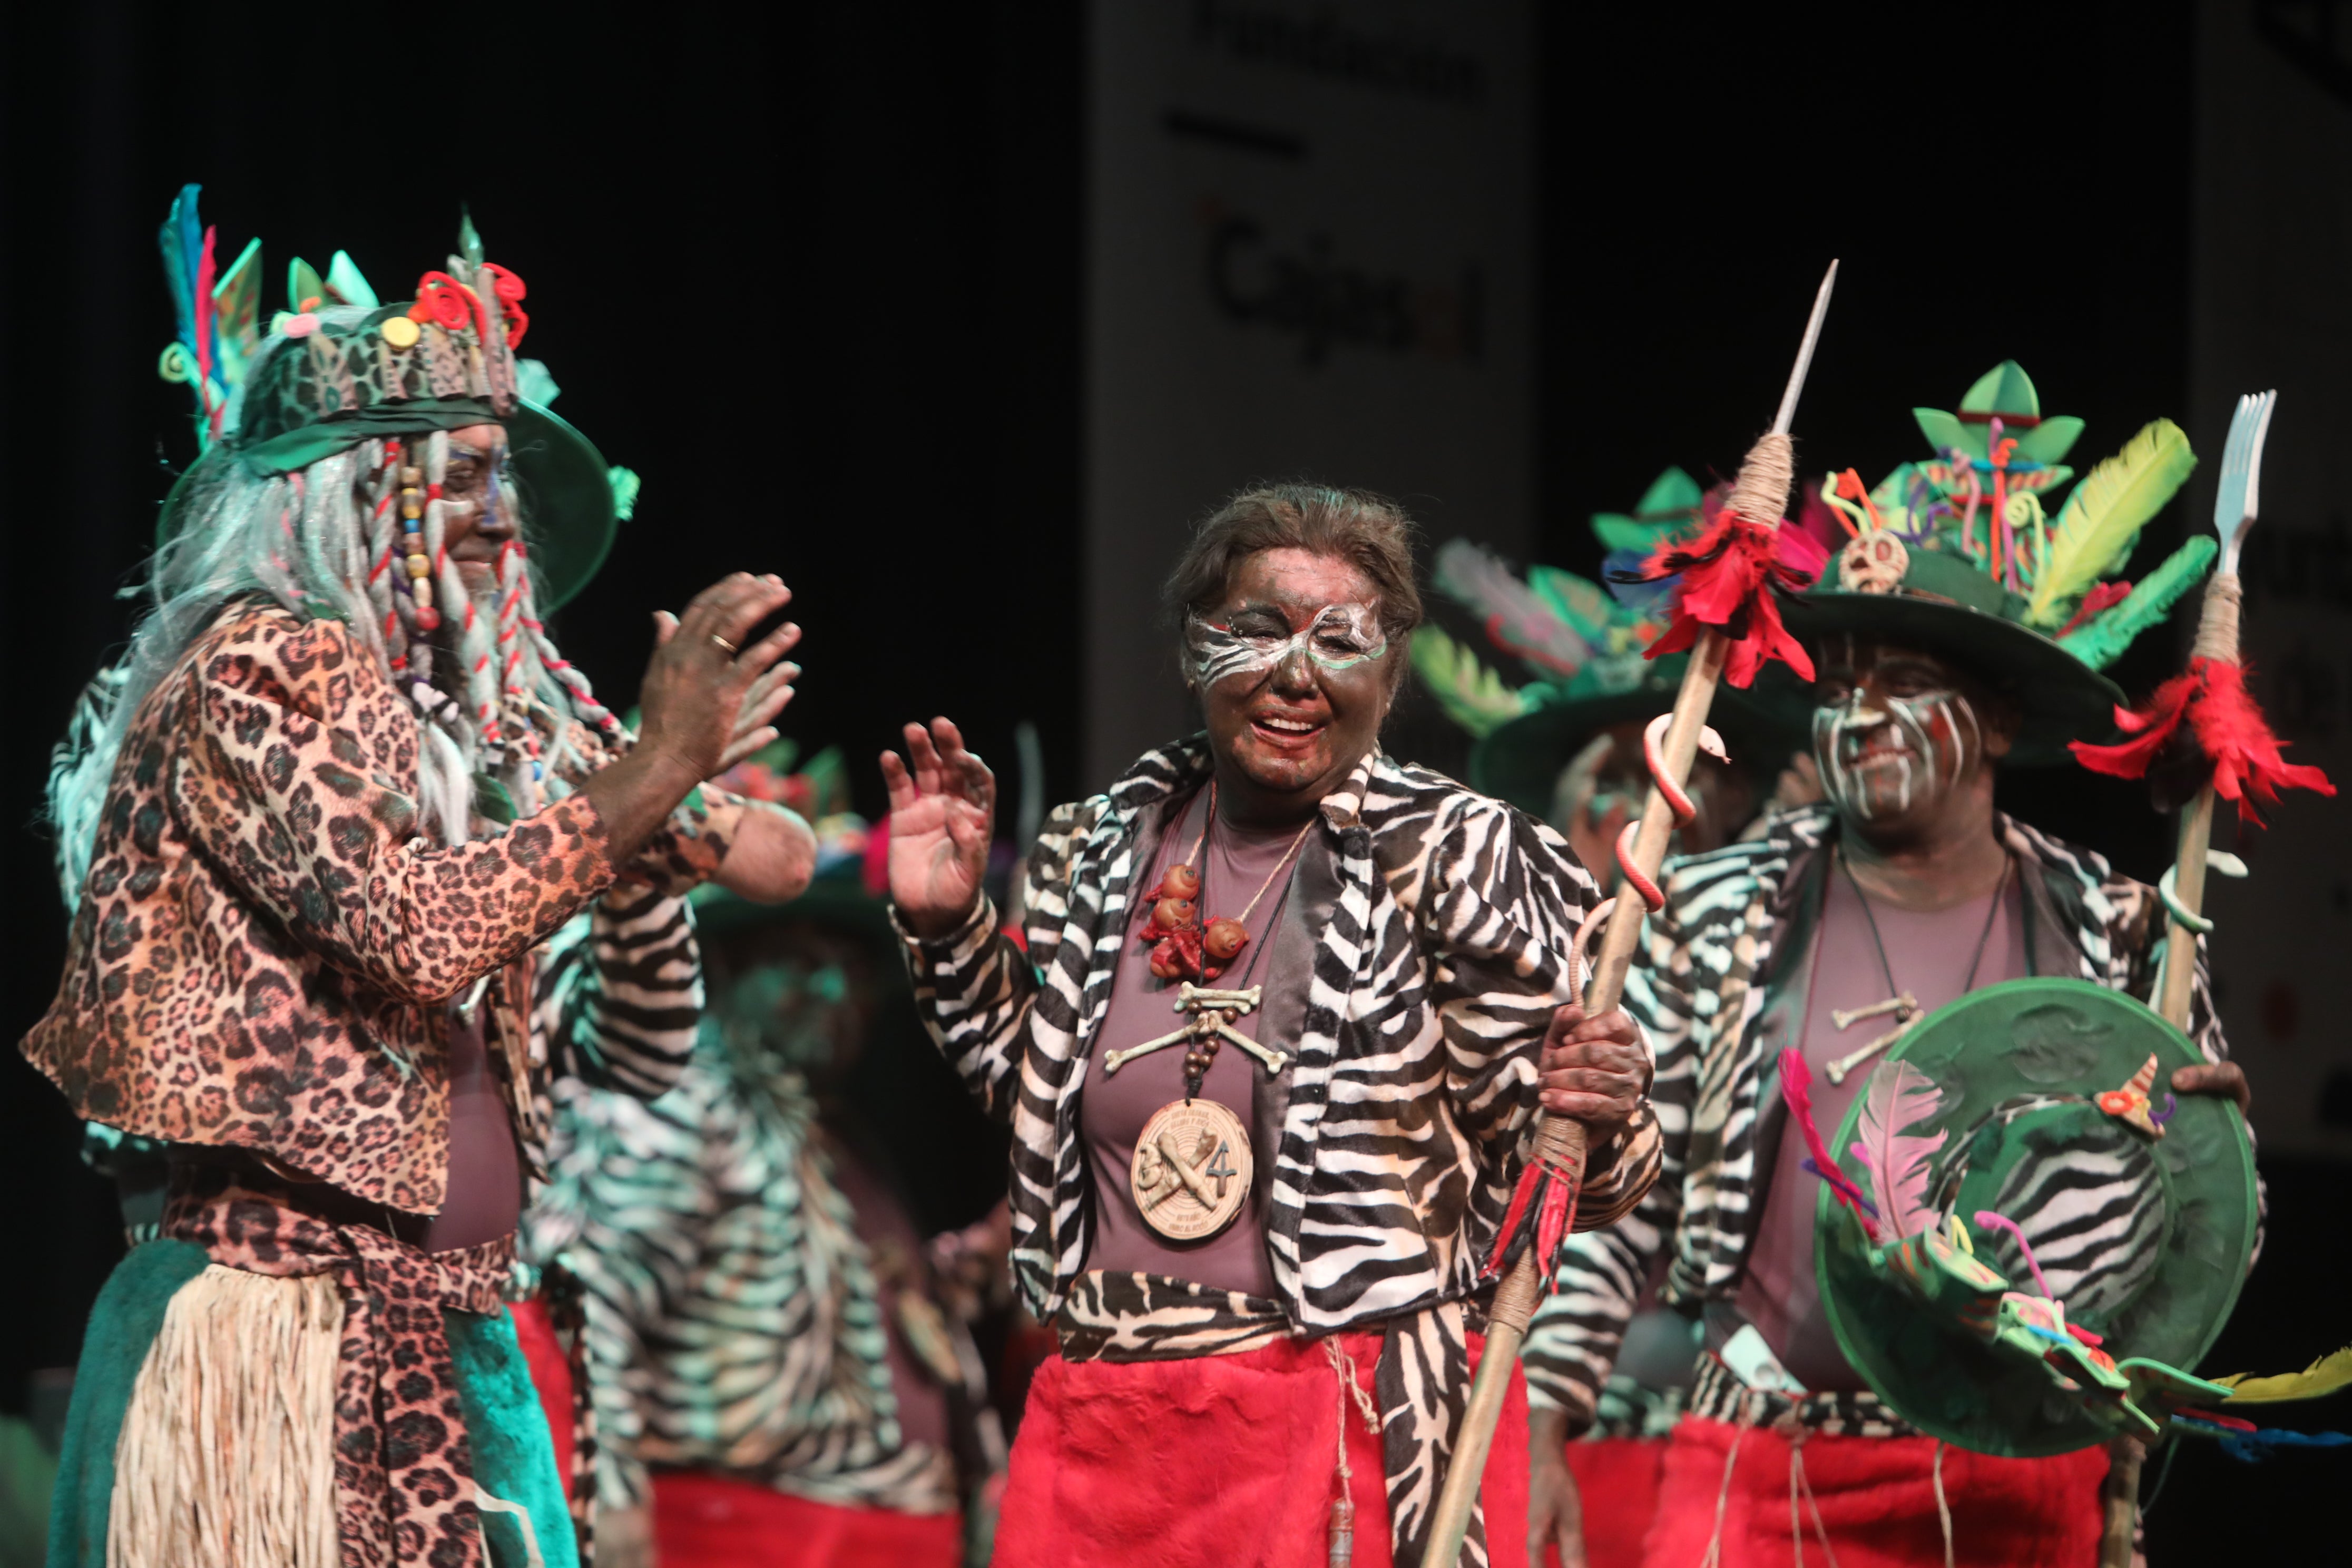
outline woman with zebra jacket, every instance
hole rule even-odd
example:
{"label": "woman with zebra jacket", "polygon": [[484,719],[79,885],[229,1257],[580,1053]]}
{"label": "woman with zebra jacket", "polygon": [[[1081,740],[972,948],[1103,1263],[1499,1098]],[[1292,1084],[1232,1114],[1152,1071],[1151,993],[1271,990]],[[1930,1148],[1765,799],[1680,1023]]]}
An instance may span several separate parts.
{"label": "woman with zebra jacket", "polygon": [[[1568,1006],[1570,940],[1600,892],[1557,834],[1513,809],[1377,749],[1420,609],[1404,515],[1360,492],[1287,485],[1239,495],[1202,524],[1170,580],[1187,684],[1202,702],[1207,731],[1147,754],[1107,793],[1054,813],[1028,862],[1020,931],[1005,931],[981,889],[993,810],[993,778],[946,719],[906,728],[908,757],[883,756],[892,805],[889,884],[928,1027],[985,1106],[1013,1125],[1013,1273],[1032,1310],[1056,1327],[1061,1353],[1038,1373],[1015,1445],[997,1541],[997,1563],[1323,1563],[1342,1531],[1390,1535],[1395,1563],[1417,1565],[1478,1348],[1480,1279],[1538,1103],[1587,1123],[1592,1144],[1580,1226],[1610,1225],[1646,1193],[1659,1164],[1643,1037],[1622,1012],[1589,1019]],[[1524,1562],[1526,1454],[1499,1444],[1486,1489],[1498,1520],[1472,1536],[1474,1559]]]}

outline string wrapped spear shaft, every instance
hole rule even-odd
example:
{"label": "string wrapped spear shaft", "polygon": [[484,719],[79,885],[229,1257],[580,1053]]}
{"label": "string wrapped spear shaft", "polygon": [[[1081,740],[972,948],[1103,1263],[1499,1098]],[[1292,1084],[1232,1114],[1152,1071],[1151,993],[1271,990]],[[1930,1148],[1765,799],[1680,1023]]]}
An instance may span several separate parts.
{"label": "string wrapped spear shaft", "polygon": [[[1530,1228],[1496,1289],[1482,1355],[1433,1515],[1430,1550],[1423,1560],[1432,1568],[1451,1568],[1457,1563],[1508,1382],[1551,1262]],[[1834,285],[1838,264],[1833,259],[1822,283],[1772,428],[1757,441],[1742,462],[1726,516],[1770,529],[1782,519],[1794,472],[1790,426]],[[1765,642],[1765,635],[1742,614],[1691,631],[1689,658],[1663,742],[1656,748],[1677,793],[1686,784],[1716,691],[1736,650],[1746,656],[1735,682],[1744,685],[1769,649],[1742,649],[1727,624],[1747,638]],[[1642,898],[1620,896],[1611,914],[1582,1003],[1588,1017],[1617,1007],[1647,909]],[[1566,1200],[1559,1223],[1572,1228],[1575,1194],[1581,1186],[1587,1139],[1580,1122],[1538,1111],[1533,1129],[1529,1179],[1564,1186]],[[1676,819],[1665,791],[1654,784],[1627,853],[1647,879],[1655,879]],[[1528,1182],[1511,1205],[1514,1217],[1526,1206]],[[1512,1238],[1513,1220],[1507,1217],[1497,1256]],[[1675,651],[1663,637],[1654,652]],[[1755,591],[1769,597],[1772,588],[1759,583]],[[1771,632],[1780,635],[1777,616],[1769,616]]]}

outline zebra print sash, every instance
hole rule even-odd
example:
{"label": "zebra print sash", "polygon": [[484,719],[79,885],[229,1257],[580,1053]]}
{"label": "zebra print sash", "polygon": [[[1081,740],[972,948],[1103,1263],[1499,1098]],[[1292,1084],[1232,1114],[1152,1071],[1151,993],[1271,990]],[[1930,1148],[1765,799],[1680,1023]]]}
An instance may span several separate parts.
{"label": "zebra print sash", "polygon": [[1768,1426],[1787,1419],[1821,1435],[1874,1437],[1920,1436],[1917,1429],[1896,1416],[1876,1395],[1868,1392],[1826,1392],[1793,1396],[1748,1386],[1712,1353],[1701,1355],[1687,1414],[1735,1425]]}

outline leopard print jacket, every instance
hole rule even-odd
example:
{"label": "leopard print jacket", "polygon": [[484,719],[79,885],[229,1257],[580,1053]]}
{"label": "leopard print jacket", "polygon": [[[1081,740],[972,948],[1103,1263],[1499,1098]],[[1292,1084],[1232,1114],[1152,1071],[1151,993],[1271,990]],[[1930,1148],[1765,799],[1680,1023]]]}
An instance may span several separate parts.
{"label": "leopard print jacket", "polygon": [[[544,1110],[545,1008],[534,995],[532,950],[620,877],[635,889],[680,895],[724,859],[742,803],[706,786],[623,868],[610,864],[604,824],[584,796],[569,795],[496,836],[442,848],[419,837],[417,730],[407,703],[337,620],[305,621],[272,604],[235,605],[195,640],[133,716],[110,789],[58,996],[22,1047],[86,1119],[166,1142],[235,1146],[396,1210],[432,1215],[444,1205],[448,1135],[443,1026],[447,1001],[484,978],[518,1129],[530,1143]],[[576,733],[581,777],[612,757],[600,740]],[[642,908],[636,918],[664,924],[668,911]]]}

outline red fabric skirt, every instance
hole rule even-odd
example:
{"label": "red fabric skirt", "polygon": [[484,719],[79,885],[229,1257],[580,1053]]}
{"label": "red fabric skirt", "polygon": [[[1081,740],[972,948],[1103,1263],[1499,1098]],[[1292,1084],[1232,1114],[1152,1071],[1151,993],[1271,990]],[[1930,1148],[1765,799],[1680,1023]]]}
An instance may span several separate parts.
{"label": "red fabric skirt", "polygon": [[[1146,1363],[1047,1360],[1038,1368],[1014,1442],[992,1568],[1067,1568],[1076,1564],[1173,1568],[1328,1568],[1331,1504],[1337,1500],[1340,1387],[1321,1341],[1283,1342],[1253,1352]],[[1483,1484],[1494,1568],[1526,1568],[1528,1492],[1527,1406],[1524,1383],[1515,1367]],[[1391,1568],[1381,1437],[1369,1432],[1352,1398],[1346,1426],[1355,1509],[1353,1568]],[[1381,1336],[1349,1332],[1336,1339],[1356,1363],[1359,1385],[1372,1397]],[[1474,1366],[1483,1342],[1470,1338]]]}
{"label": "red fabric skirt", "polygon": [[[1793,1568],[1790,1512],[1791,1442],[1770,1426],[1738,1428],[1720,1421],[1685,1415],[1668,1441],[1655,1513],[1643,1560],[1652,1568],[1691,1568],[1702,1561],[1713,1532],[1731,1445],[1738,1439],[1723,1513],[1722,1568]],[[2080,1568],[2095,1561],[2103,1524],[2099,1490],[2109,1463],[2102,1447],[2042,1459],[2001,1458],[1945,1447],[1942,1455],[1943,1485],[1951,1513],[1956,1563],[1966,1568]],[[1811,1434],[1801,1443],[1803,1471],[1841,1568],[1910,1568],[1943,1563],[1943,1538],[1932,1479],[1937,1443],[1925,1436],[1882,1438]],[[1808,1563],[1823,1563],[1811,1507],[1799,1497]]]}
{"label": "red fabric skirt", "polygon": [[[1614,1437],[1568,1443],[1565,1450],[1568,1466],[1576,1482],[1582,1509],[1583,1537],[1589,1568],[1642,1568],[1643,1543],[1656,1510],[1662,1469],[1667,1445],[1666,1439]],[[1545,1549],[1545,1568],[1558,1568],[1558,1549],[1548,1542]]]}
{"label": "red fabric skirt", "polygon": [[961,1568],[962,1525],[961,1514],[915,1515],[879,1509],[835,1505],[784,1494],[741,1480],[698,1472],[657,1471],[654,1473],[654,1526],[657,1560],[663,1568]]}

